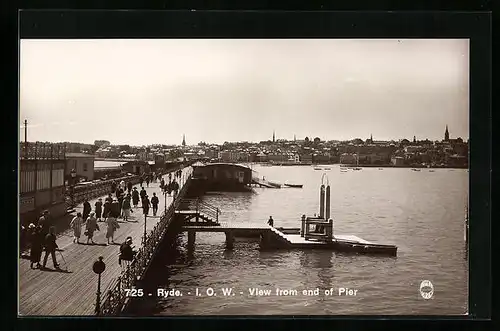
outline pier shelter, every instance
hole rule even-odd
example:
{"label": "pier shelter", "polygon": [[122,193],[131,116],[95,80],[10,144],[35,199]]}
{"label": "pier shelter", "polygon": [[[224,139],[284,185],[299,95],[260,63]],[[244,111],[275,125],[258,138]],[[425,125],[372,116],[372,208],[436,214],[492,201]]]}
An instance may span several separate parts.
{"label": "pier shelter", "polygon": [[242,165],[227,163],[211,163],[204,165],[193,165],[193,176],[203,189],[207,191],[213,190],[214,191],[243,191],[250,190],[250,185],[252,181],[252,170],[248,167]]}
{"label": "pier shelter", "polygon": [[149,163],[146,161],[140,161],[134,160],[136,161],[131,161],[126,163],[122,165],[122,169],[126,172],[132,173],[138,175],[145,174],[143,173],[147,173],[151,172]]}
{"label": "pier shelter", "polygon": [[65,166],[65,146],[61,144],[37,143],[22,143],[20,153],[19,184],[20,220],[22,224],[26,225],[36,220],[40,215],[41,211],[48,210],[54,218],[65,214],[66,210],[65,198],[64,194],[65,190],[64,180]]}
{"label": "pier shelter", "polygon": [[82,177],[85,181],[90,181],[94,179],[94,164],[95,156],[93,155],[82,153],[66,153],[65,156],[66,162],[65,179],[69,181],[73,168],[76,172],[76,176],[77,180]]}

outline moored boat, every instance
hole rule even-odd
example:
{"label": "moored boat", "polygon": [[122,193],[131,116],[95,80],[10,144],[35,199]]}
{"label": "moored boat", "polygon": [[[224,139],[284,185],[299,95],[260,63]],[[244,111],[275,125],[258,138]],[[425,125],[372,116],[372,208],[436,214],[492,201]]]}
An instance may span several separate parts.
{"label": "moored boat", "polygon": [[295,188],[301,188],[304,186],[301,184],[291,184],[285,183],[284,186]]}

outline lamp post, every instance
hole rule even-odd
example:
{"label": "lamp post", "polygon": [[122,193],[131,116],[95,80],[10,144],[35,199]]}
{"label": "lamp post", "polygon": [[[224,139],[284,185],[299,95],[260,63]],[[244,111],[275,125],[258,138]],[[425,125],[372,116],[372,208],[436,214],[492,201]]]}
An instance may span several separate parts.
{"label": "lamp post", "polygon": [[100,256],[97,261],[95,261],[93,265],[93,269],[94,273],[98,274],[98,286],[96,296],[96,302],[95,313],[100,316],[100,299],[101,289],[100,291],[101,283],[101,273],[105,270],[106,266],[104,262],[103,263],[103,258],[104,257]]}

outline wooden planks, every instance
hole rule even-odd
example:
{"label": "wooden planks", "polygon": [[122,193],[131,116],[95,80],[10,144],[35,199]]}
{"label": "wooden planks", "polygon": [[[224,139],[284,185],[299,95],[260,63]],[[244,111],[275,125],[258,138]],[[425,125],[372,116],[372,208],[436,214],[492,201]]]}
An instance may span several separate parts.
{"label": "wooden planks", "polygon": [[[134,208],[130,221],[126,222],[119,218],[120,227],[115,234],[115,245],[104,246],[107,240],[105,239],[106,227],[104,223],[99,223],[100,231],[94,233],[95,245],[77,244],[72,242],[72,230],[68,230],[58,237],[57,242],[62,252],[56,252],[56,257],[63,271],[54,271],[50,255],[47,261],[48,270],[30,269],[30,261],[24,258],[20,259],[19,266],[19,314],[26,316],[54,315],[58,316],[93,315],[95,307],[97,286],[97,276],[92,270],[92,266],[99,256],[103,256],[103,260],[106,264],[106,269],[101,276],[101,297],[114,279],[119,276],[121,268],[118,264],[119,243],[124,242],[127,236],[132,236],[134,246],[140,247],[144,231],[144,217],[142,213],[142,208]],[[158,182],[145,188],[150,198],[155,191],[160,201],[157,217],[149,216],[146,222],[146,228],[149,232],[160,219],[160,215],[164,209],[164,200]],[[172,197],[167,197],[167,205],[172,204]],[[83,206],[79,205],[74,212],[82,211]],[[86,242],[86,237],[82,236],[79,241]],[[96,200],[89,201],[93,207]],[[67,268],[69,272],[63,272]]]}

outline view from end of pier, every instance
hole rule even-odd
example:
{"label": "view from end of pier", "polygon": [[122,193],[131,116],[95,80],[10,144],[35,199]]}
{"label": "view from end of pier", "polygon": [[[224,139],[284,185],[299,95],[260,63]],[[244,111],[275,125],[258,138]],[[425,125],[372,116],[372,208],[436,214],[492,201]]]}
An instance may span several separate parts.
{"label": "view from end of pier", "polygon": [[468,314],[469,163],[469,41],[465,39],[112,39],[22,39],[20,43],[19,240],[19,316],[139,316],[216,315],[461,315]]}

